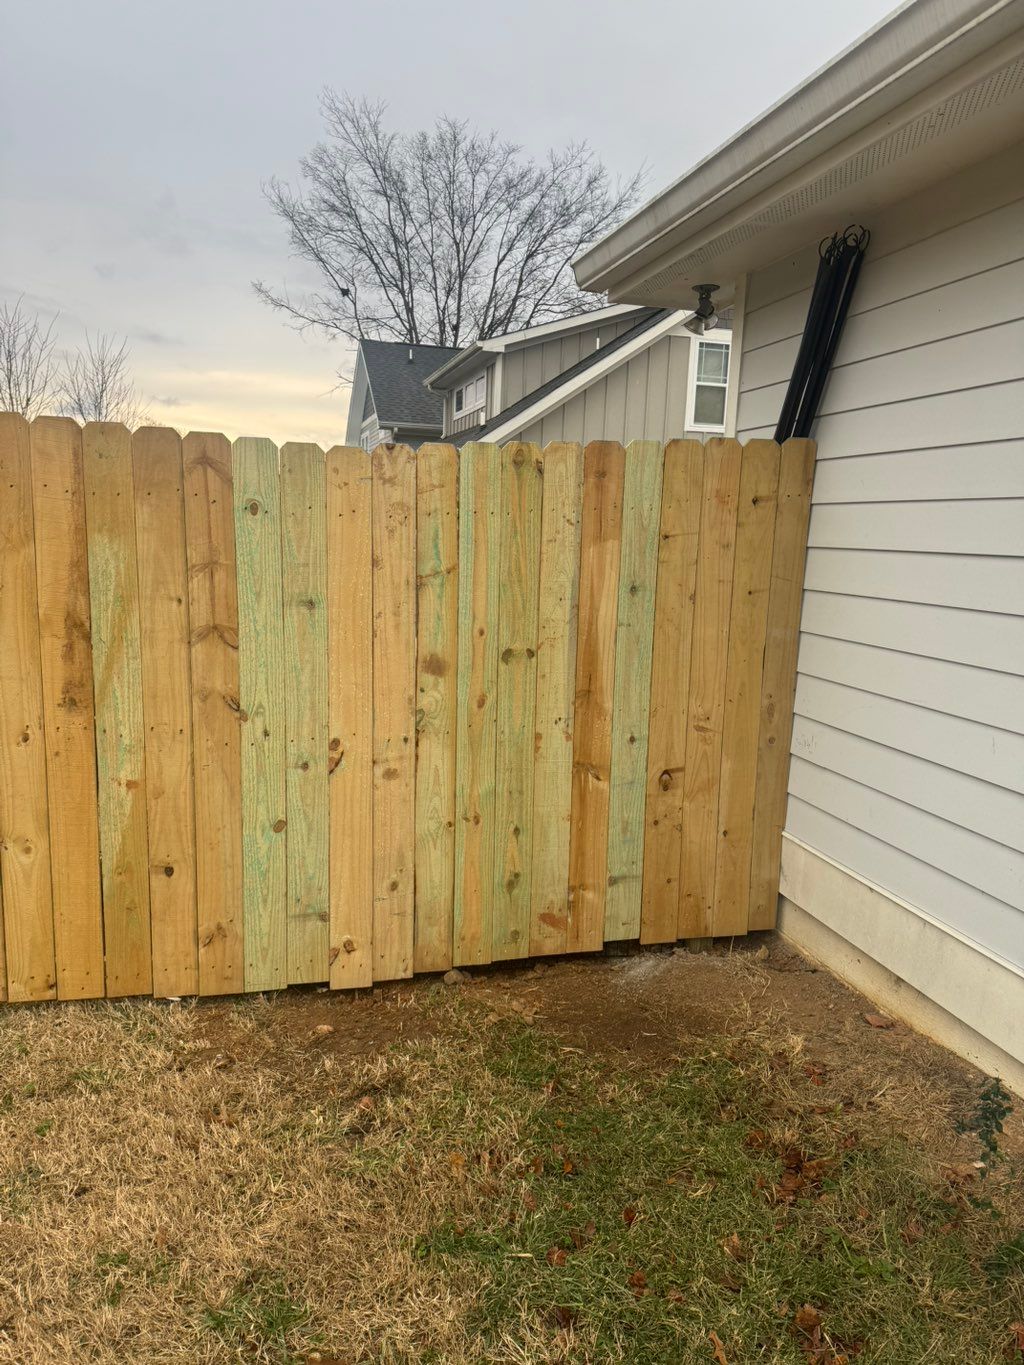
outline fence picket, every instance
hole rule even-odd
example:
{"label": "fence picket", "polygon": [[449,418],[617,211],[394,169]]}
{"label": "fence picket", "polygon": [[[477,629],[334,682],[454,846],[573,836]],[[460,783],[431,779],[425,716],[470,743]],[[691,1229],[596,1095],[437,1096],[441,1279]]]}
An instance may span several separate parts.
{"label": "fence picket", "polygon": [[373,795],[374,879],[373,954],[375,979],[387,980],[410,976],[413,972],[415,829],[415,687],[416,636],[415,611],[416,466],[414,453],[405,445],[380,445],[373,451],[372,490],[373,544]]}
{"label": "fence picket", "polygon": [[692,640],[694,589],[697,563],[703,472],[703,448],[699,442],[679,440],[666,445],[653,646],[644,849],[641,942],[650,943],[675,941],[679,916],[679,878],[682,832],[682,810],[686,748],[686,699],[688,695]]}
{"label": "fence picket", "polygon": [[467,442],[460,455],[457,709],[456,720],[456,825],[453,960],[461,966],[491,962],[493,895],[498,631],[497,627],[501,501],[500,449],[494,445]]}
{"label": "fence picket", "polygon": [[718,838],[718,785],[720,773],[726,667],[742,448],[735,440],[712,439],[705,447],[699,557],[696,578],[692,656],[689,691],[680,873],[681,900],[677,937],[698,937],[710,935]]}
{"label": "fence picket", "polygon": [[177,433],[167,428],[145,428],[134,433],[132,447],[139,585],[143,712],[145,724],[147,814],[149,849],[149,876],[154,994],[175,996],[197,994],[199,989],[189,631],[181,440]]}
{"label": "fence picket", "polygon": [[99,831],[102,865],[103,911],[107,994],[119,996],[149,993],[152,988],[151,940],[144,728],[140,649],[139,607],[131,436],[120,423],[87,423],[83,438],[96,723]]}
{"label": "fence picket", "polygon": [[185,522],[190,634],[196,865],[199,993],[205,996],[244,990],[240,689],[238,657],[238,610],[231,447],[224,435],[192,432],[184,438]]}
{"label": "fence picket", "polygon": [[632,939],[640,935],[644,822],[646,787],[651,672],[664,452],[660,442],[633,441],[626,450],[623,496],[622,539],[617,609],[611,762],[609,789],[609,839],[604,940]]}
{"label": "fence picket", "polygon": [[286,739],[283,633],[281,524],[278,450],[270,441],[260,438],[239,438],[233,445],[233,481],[239,617],[240,712],[242,723],[241,778],[242,794],[243,906],[246,990],[255,991],[279,988],[287,985],[286,785],[285,781]]}
{"label": "fence picket", "polygon": [[723,724],[721,769],[719,779],[718,845],[711,930],[714,935],[739,935],[747,931],[762,673],[779,474],[779,448],[774,442],[754,440],[745,445],[740,481]]}
{"label": "fence picket", "polygon": [[502,450],[502,510],[498,624],[497,739],[495,825],[494,892],[492,949],[495,960],[524,957],[529,953],[532,855],[533,765],[535,745],[536,671],[540,543],[544,468],[538,446],[512,442]]}
{"label": "fence picket", "polygon": [[585,448],[579,586],[579,619],[576,670],[570,839],[569,914],[566,951],[594,951],[602,947],[605,911],[612,715],[615,663],[615,639],[622,530],[621,526],[625,455],[621,444],[594,441]]}
{"label": "fence picket", "polygon": [[22,416],[0,412],[0,704],[0,890],[6,959],[7,995],[11,1001],[49,999],[56,995],[54,935],[39,630],[29,425]]}
{"label": "fence picket", "polygon": [[544,448],[544,489],[541,533],[536,696],[530,944],[531,955],[564,952],[568,922],[568,886],[575,674],[576,661],[583,453],[580,444],[553,443]]}
{"label": "fence picket", "polygon": [[329,978],[328,764],[326,499],[325,456],[314,444],[287,443],[281,447],[281,505],[287,767],[286,782],[288,917],[288,980],[294,983],[322,982]]}
{"label": "fence picket", "polygon": [[417,451],[417,633],[416,844],[414,969],[419,972],[444,970],[452,965],[452,907],[454,891],[455,834],[455,737],[458,574],[458,458],[453,445],[425,444]]}
{"label": "fence picket", "polygon": [[96,747],[82,437],[81,428],[69,419],[44,417],[34,420],[31,430],[32,475],[43,708],[48,780],[48,802],[57,992],[59,999],[93,998],[104,995],[104,962],[97,798]]}
{"label": "fence picket", "polygon": [[368,986],[373,982],[373,803],[372,652],[373,648],[371,458],[360,447],[334,447],[327,454],[327,574],[329,742],[328,747],[330,906],[330,982],[333,988]]}
{"label": "fence picket", "polygon": [[793,439],[782,445],[761,693],[757,775],[755,789],[748,929],[755,930],[773,928],[776,921],[782,834],[786,813],[786,795],[799,637],[798,630],[815,462],[815,444],[808,440]]}

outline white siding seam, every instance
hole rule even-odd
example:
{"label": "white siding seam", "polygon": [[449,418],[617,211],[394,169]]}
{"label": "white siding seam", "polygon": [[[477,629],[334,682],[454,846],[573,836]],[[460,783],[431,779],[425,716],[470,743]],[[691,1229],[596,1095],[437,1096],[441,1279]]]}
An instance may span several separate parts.
{"label": "white siding seam", "polygon": [[[857,595],[832,589],[819,588],[805,589],[805,593],[812,592],[820,596],[841,597],[856,596],[858,601],[867,602],[896,603],[909,606],[926,606],[939,607],[943,610],[962,612],[971,618],[980,615],[996,617],[1004,617],[1009,621],[1017,621],[1020,617],[1014,613],[975,607],[967,607],[943,603],[924,603],[912,599],[880,597],[874,594]],[[1020,676],[1012,669],[989,670],[992,671],[1005,672],[1015,676]],[[890,553],[890,551],[868,549],[866,553]],[[801,634],[821,634],[821,632],[808,631],[801,628]],[[821,549],[846,548],[815,546],[810,548]],[[899,551],[899,553],[925,553],[927,552]],[[865,643],[857,640],[850,640],[849,643]],[[929,655],[919,655],[919,657],[942,657]],[[917,651],[896,651],[914,654]],[[986,558],[978,555],[965,557]],[[995,558],[1008,558],[1004,554]],[[830,636],[824,638],[846,638]],[[928,553],[943,553],[937,551]]]}
{"label": "white siding seam", "polygon": [[[896,455],[912,454],[934,450],[942,450],[950,448],[949,443],[939,443],[934,445],[915,447],[902,447],[898,449],[879,451],[851,452],[838,455],[830,455],[826,457],[829,462],[839,462],[849,459],[869,459],[889,457]],[[1002,437],[990,437],[973,441],[967,440],[954,442],[956,449],[967,449],[976,446],[1008,445],[1020,442],[1021,436],[1011,436]]]}
{"label": "white siding seam", "polygon": [[[865,268],[903,251],[914,250],[923,243],[951,232],[960,230],[972,223],[1002,211],[1022,201],[1024,196],[1015,196],[1014,198],[991,205],[977,214],[951,223],[935,232],[921,236],[885,251],[869,254],[865,259]],[[747,309],[746,314],[748,318],[759,312],[772,307],[810,289],[814,279],[809,283],[805,283],[801,287],[768,302]],[[782,257],[758,270],[759,274],[771,268],[786,257]]]}
{"label": "white siding seam", "polygon": [[[969,664],[890,645],[878,645],[858,640],[851,640],[841,636],[829,636],[816,631],[801,629],[800,638],[834,641],[860,648],[878,650],[908,658],[924,660],[1001,677],[1019,679],[1021,675],[1011,670],[1000,670],[987,665]],[[968,716],[939,707],[930,707],[919,701],[909,701],[903,697],[865,687],[805,668],[800,667],[797,675],[811,678],[897,701],[939,714],[983,724],[992,729],[1015,735],[1024,735],[1024,730],[1015,730],[1008,726],[976,721],[974,717]],[[916,603],[912,605],[932,605]]]}
{"label": "white siding seam", "polygon": [[[834,363],[829,371],[830,375],[839,371],[852,372],[859,366],[885,358],[915,351],[926,351],[929,347],[947,343],[955,337],[968,336],[996,332],[1005,327],[1018,325],[1024,318],[1024,314],[1018,314],[1011,318],[969,329],[954,332],[947,335],[872,354],[853,361]],[[774,380],[766,384],[754,385],[741,391],[744,396],[787,385],[790,380]],[[874,406],[885,406],[889,403],[909,401],[896,399],[882,404],[859,404],[853,409],[836,409],[820,415],[830,415],[834,413],[855,411]],[[1016,376],[1012,379],[997,381],[993,384],[957,386],[963,389],[979,387],[993,387],[1001,383],[1014,382],[1022,376]],[[931,397],[935,394],[921,394],[912,397]],[[1020,373],[1024,376],[1024,364]],[[949,389],[938,391],[944,393]]]}
{"label": "white siding seam", "polygon": [[[795,740],[790,749],[791,756],[814,767],[901,804],[911,810],[923,812],[952,826],[972,833],[996,846],[1018,854],[1024,853],[1022,849],[988,833],[982,832],[940,813],[928,806],[919,806],[885,788],[863,780],[817,759],[812,752],[795,748]],[[905,751],[885,742],[852,732],[813,717],[805,716],[797,711],[796,716],[810,725],[863,742],[922,764],[968,779],[973,783],[980,783],[998,792],[1007,792],[1020,799],[1022,794],[974,774],[964,773],[961,769]],[[809,804],[817,805],[802,793],[798,798]],[[846,820],[844,816],[835,817]]]}
{"label": "white siding seam", "polygon": [[[963,275],[953,277],[922,289],[895,296],[883,302],[861,309],[852,304],[848,317],[865,317],[872,313],[946,288],[971,279],[976,279],[994,271],[1005,269],[1024,260],[1024,254]],[[746,348],[746,354],[752,354],[756,351],[778,345],[802,335],[802,330],[786,333],[763,343]],[[989,330],[989,324],[970,331]],[[806,285],[804,289],[794,293],[810,292],[810,287]],[[914,349],[911,346],[897,349]],[[882,352],[878,354],[890,354],[895,352]],[[761,307],[770,307],[776,305],[770,304]],[[967,335],[966,331],[958,334]]]}

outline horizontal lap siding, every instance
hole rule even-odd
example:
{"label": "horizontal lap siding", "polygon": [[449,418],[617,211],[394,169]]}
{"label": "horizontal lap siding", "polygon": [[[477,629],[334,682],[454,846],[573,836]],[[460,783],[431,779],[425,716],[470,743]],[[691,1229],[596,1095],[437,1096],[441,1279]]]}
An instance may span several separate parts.
{"label": "horizontal lap siding", "polygon": [[[874,235],[815,431],[819,446],[806,568],[787,827],[790,834],[1008,960],[1024,965],[1024,431],[1024,203],[1007,174],[1020,150],[909,200],[868,223]],[[745,440],[772,433],[799,342],[816,265],[814,246],[750,278],[740,385],[738,435]]]}

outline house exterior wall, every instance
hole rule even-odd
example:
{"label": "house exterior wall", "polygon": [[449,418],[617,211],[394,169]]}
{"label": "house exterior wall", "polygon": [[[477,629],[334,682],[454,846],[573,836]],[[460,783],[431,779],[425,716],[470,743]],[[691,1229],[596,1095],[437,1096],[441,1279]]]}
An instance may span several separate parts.
{"label": "house exterior wall", "polygon": [[[814,433],[819,444],[805,581],[782,888],[790,903],[854,944],[872,909],[850,891],[848,920],[829,869],[837,866],[945,932],[950,950],[941,1006],[1022,1061],[1024,1029],[1015,1033],[966,998],[957,956],[978,950],[1005,971],[1002,989],[1024,1006],[1024,431],[1024,201],[1020,176],[1024,147],[1017,147],[867,219],[873,238]],[[737,421],[739,438],[771,436],[799,341],[816,264],[816,246],[751,275],[747,283]],[[937,988],[914,980],[922,966],[908,939],[885,938],[884,921],[864,951],[935,1000]]]}
{"label": "house exterior wall", "polygon": [[509,349],[503,356],[501,391],[491,415],[503,410],[570,367],[595,350],[598,343],[606,344],[636,325],[636,316],[631,313],[596,324]]}
{"label": "house exterior wall", "polygon": [[519,433],[515,438],[534,442],[610,440],[626,443],[636,438],[664,441],[685,435],[703,439],[705,433],[685,431],[685,423],[691,343],[689,334],[681,329],[678,334],[666,335],[622,364]]}

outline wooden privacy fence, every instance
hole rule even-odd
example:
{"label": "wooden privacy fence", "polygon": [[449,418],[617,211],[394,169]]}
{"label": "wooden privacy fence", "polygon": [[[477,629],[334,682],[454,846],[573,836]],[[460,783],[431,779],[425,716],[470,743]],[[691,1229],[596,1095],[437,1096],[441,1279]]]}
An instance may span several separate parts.
{"label": "wooden privacy fence", "polygon": [[463,964],[599,948],[606,941],[739,934],[774,923],[813,445],[730,441],[530,446],[334,448],[325,455],[317,446],[148,429],[0,415],[0,990],[9,1000],[236,992],[323,981],[340,988]]}

